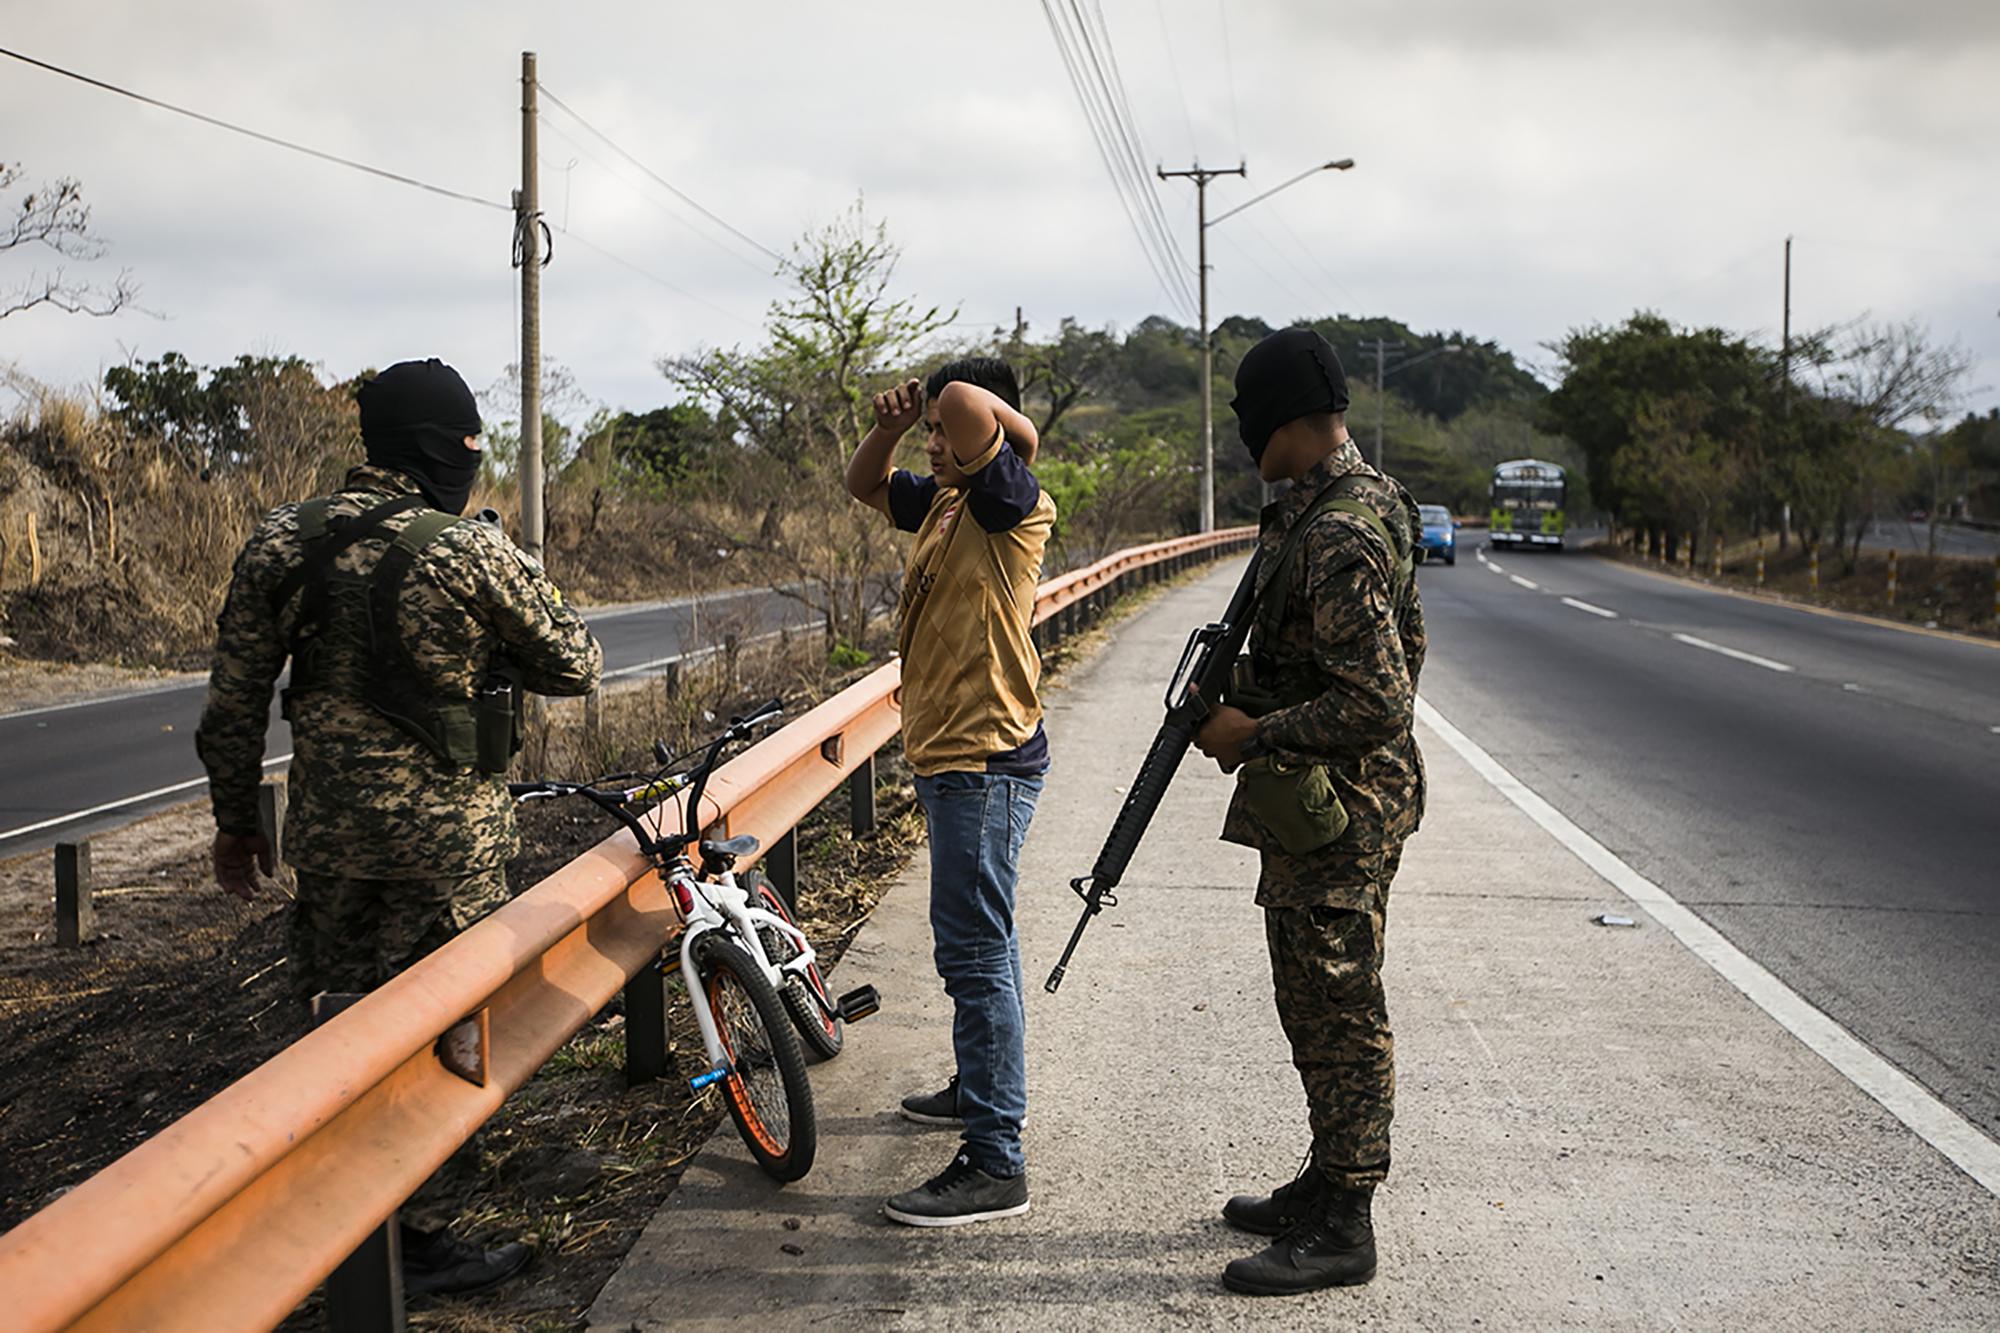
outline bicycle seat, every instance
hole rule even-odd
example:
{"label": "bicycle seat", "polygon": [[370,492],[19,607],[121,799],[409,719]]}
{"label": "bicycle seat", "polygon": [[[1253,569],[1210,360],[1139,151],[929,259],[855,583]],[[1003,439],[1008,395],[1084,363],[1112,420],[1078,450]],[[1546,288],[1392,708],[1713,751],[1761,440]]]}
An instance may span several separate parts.
{"label": "bicycle seat", "polygon": [[733,859],[749,855],[758,850],[761,842],[753,835],[746,834],[723,840],[703,840],[698,847],[704,860]]}

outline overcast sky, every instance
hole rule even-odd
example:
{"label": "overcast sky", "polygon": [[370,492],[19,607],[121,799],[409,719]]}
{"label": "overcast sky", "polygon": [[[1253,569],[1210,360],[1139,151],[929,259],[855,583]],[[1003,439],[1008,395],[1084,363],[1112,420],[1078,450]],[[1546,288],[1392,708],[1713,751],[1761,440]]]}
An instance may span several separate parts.
{"label": "overcast sky", "polygon": [[[1102,0],[1147,163],[1250,166],[1210,186],[1213,215],[1327,157],[1355,157],[1353,172],[1319,174],[1211,229],[1212,309],[1278,321],[1340,310],[1491,337],[1542,369],[1549,339],[1644,308],[1777,341],[1783,237],[1794,233],[1794,329],[1856,318],[1917,319],[1977,356],[1970,406],[2000,404],[2000,10],[1994,0],[1657,0],[1391,2]],[[756,241],[778,250],[862,197],[904,248],[900,289],[961,311],[966,332],[1024,314],[1040,330],[1065,316],[1126,327],[1151,313],[1178,314],[1145,263],[1066,79],[1041,3],[470,3],[0,2],[0,44],[189,107],[504,204],[519,176],[519,53],[538,51],[543,85],[647,165]],[[112,253],[95,270],[131,269],[148,310],[97,320],[40,310],[0,320],[0,359],[56,384],[87,383],[126,358],[177,350],[208,364],[249,352],[298,354],[334,372],[439,354],[483,388],[515,357],[517,312],[508,215],[351,173],[0,59],[1,152],[33,178],[79,177]],[[549,218],[653,278],[559,238],[544,294],[544,347],[596,401],[642,410],[669,398],[658,356],[753,339],[777,287],[762,257],[655,186],[547,104],[542,195]],[[1193,187],[1171,181],[1159,201],[1190,262],[1195,249]],[[29,255],[0,255],[0,288],[24,278]]]}

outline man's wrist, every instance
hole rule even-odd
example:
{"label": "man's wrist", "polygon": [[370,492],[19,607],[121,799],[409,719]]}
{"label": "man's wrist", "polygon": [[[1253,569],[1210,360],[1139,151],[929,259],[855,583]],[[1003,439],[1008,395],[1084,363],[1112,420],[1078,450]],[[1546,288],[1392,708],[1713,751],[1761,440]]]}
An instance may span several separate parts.
{"label": "man's wrist", "polygon": [[1269,746],[1264,736],[1261,721],[1239,747],[1239,754],[1242,759],[1247,760],[1259,758],[1269,753]]}

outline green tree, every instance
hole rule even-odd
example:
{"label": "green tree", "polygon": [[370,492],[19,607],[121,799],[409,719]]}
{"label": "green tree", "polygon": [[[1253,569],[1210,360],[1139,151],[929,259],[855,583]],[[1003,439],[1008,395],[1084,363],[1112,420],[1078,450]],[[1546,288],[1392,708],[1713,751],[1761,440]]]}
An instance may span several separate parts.
{"label": "green tree", "polygon": [[883,223],[871,223],[857,205],[796,243],[780,271],[792,291],[772,304],[762,347],[711,349],[658,362],[668,382],[715,415],[723,446],[712,502],[689,508],[688,519],[712,548],[762,559],[778,588],[824,613],[827,644],[861,642],[870,613],[892,593],[899,571],[898,550],[879,514],[851,501],[842,480],[847,459],[872,420],[866,404],[872,390],[914,372],[929,341],[955,314],[890,292],[899,253]]}

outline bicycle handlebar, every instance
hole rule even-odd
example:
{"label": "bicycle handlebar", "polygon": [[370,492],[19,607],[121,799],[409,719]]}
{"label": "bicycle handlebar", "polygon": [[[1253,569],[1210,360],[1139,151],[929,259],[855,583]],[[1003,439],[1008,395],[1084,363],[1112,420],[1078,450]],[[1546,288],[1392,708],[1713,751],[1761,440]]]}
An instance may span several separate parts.
{"label": "bicycle handlebar", "polygon": [[633,833],[642,852],[650,856],[679,850],[701,837],[699,829],[665,837],[649,832],[630,808],[634,803],[659,799],[691,789],[687,805],[691,817],[698,817],[699,804],[705,784],[722,751],[730,742],[747,736],[753,727],[783,713],[782,699],[774,697],[747,715],[731,719],[729,727],[706,747],[701,759],[684,774],[658,775],[635,789],[606,790],[590,784],[549,781],[508,782],[508,793],[518,801],[574,795],[583,796],[613,815]]}

